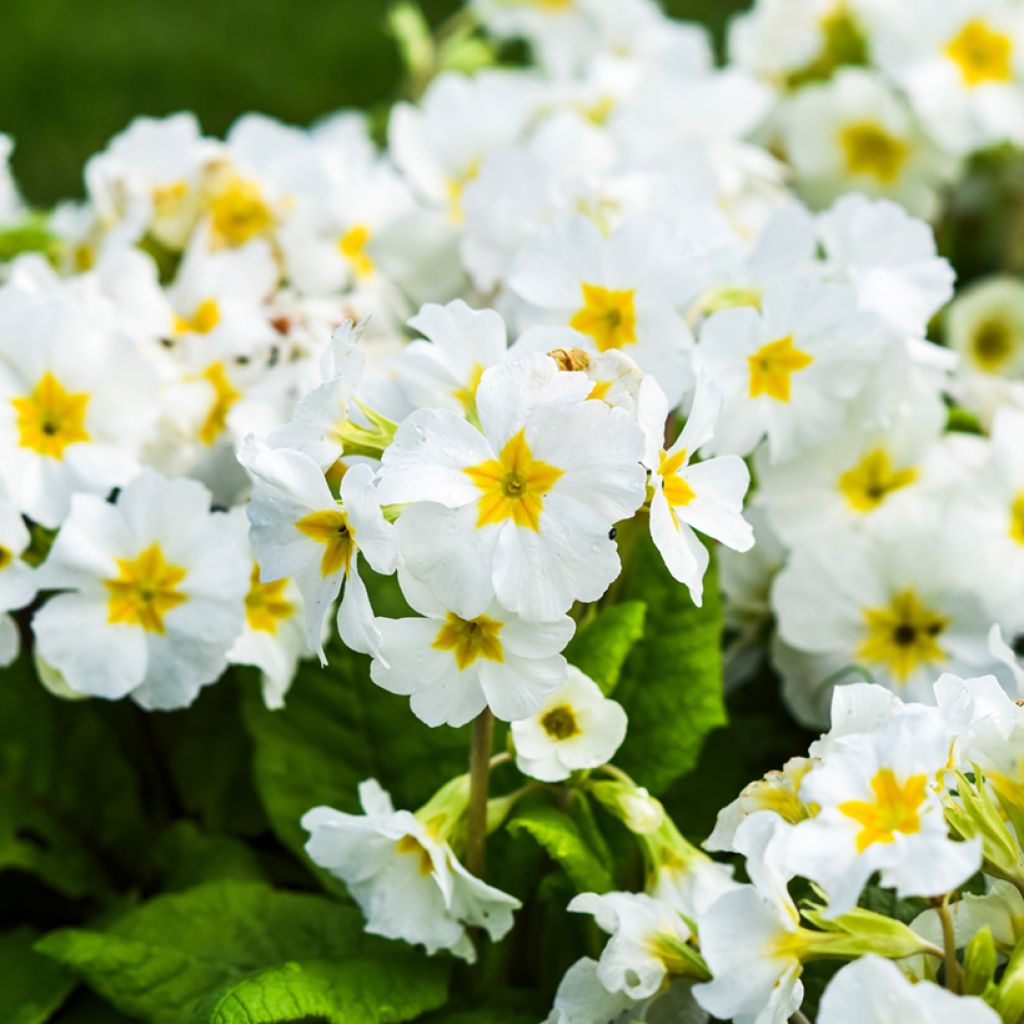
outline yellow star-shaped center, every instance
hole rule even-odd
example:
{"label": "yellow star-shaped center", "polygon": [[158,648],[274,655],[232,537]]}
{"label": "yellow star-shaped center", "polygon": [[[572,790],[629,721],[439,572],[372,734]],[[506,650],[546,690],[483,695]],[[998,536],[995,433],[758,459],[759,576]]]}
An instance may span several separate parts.
{"label": "yellow star-shaped center", "polygon": [[470,620],[464,619],[452,613],[448,613],[444,624],[438,632],[432,645],[434,649],[452,652],[459,670],[464,670],[480,659],[503,663],[503,648],[499,637],[504,624],[484,615]]}
{"label": "yellow star-shaped center", "polygon": [[875,799],[866,801],[848,801],[838,805],[838,811],[862,825],[855,842],[859,853],[876,843],[892,843],[898,834],[914,834],[921,828],[921,808],[925,801],[927,781],[926,774],[911,775],[901,783],[891,768],[880,768],[870,782]]}
{"label": "yellow star-shaped center", "polygon": [[249,590],[245,598],[246,619],[249,627],[255,631],[276,634],[280,622],[290,617],[294,611],[294,605],[284,597],[284,591],[289,581],[285,579],[262,583],[258,566],[254,566],[252,571]]}
{"label": "yellow star-shaped center", "polygon": [[482,494],[478,502],[477,528],[481,528],[510,519],[518,526],[538,531],[544,498],[564,472],[560,468],[534,458],[525,437],[525,430],[520,430],[504,446],[498,459],[486,461],[463,469]]}
{"label": "yellow star-shaped center", "polygon": [[188,574],[186,569],[167,561],[158,543],[153,543],[134,559],[117,559],[118,576],[103,581],[108,594],[108,623],[141,626],[146,632],[165,634],[164,618],[166,614],[186,601],[188,597],[178,587]]}
{"label": "yellow star-shaped center", "polygon": [[872,178],[882,185],[891,184],[898,178],[909,154],[907,144],[873,121],[860,121],[843,126],[839,136],[847,172],[852,175],[861,175]]}
{"label": "yellow star-shaped center", "polygon": [[917,479],[918,473],[913,467],[898,470],[893,466],[888,453],[883,447],[869,452],[854,466],[842,473],[838,480],[838,486],[850,506],[856,511],[865,512],[874,510],[893,492],[911,484]]}
{"label": "yellow star-shaped center", "polygon": [[307,515],[296,522],[295,526],[298,531],[316,542],[324,546],[321,562],[321,573],[324,578],[332,575],[342,569],[347,573],[350,569],[352,557],[355,550],[355,534],[348,522],[345,512],[339,508],[322,510]]}
{"label": "yellow star-shaped center", "polygon": [[974,19],[965,23],[957,34],[946,44],[945,55],[956,64],[966,85],[971,88],[987,83],[1007,82],[1013,79],[1012,55],[1013,49],[1012,39],[1006,34],[992,29],[982,20]]}
{"label": "yellow star-shaped center", "polygon": [[85,418],[90,397],[88,393],[73,393],[66,390],[52,373],[46,371],[28,396],[10,399],[15,411],[20,445],[46,457],[60,459],[68,445],[90,441],[90,436],[85,427]]}
{"label": "yellow star-shaped center", "polygon": [[569,327],[591,337],[599,351],[617,349],[637,343],[635,299],[635,290],[617,290],[582,282],[581,287],[583,306],[570,318]]}
{"label": "yellow star-shaped center", "polygon": [[898,682],[905,682],[919,666],[941,663],[947,655],[938,640],[950,624],[950,619],[925,605],[911,588],[894,593],[888,606],[863,610],[866,633],[858,649],[858,656],[865,661],[885,666]]}
{"label": "yellow star-shaped center", "polygon": [[375,268],[374,262],[366,250],[371,238],[370,228],[364,224],[355,224],[338,240],[338,248],[341,254],[349,263],[355,276],[360,279],[367,278],[373,275]]}
{"label": "yellow star-shaped center", "polygon": [[813,362],[813,357],[794,346],[792,335],[787,335],[764,345],[748,358],[749,374],[749,397],[756,398],[763,395],[780,402],[790,402],[792,375],[805,369]]}

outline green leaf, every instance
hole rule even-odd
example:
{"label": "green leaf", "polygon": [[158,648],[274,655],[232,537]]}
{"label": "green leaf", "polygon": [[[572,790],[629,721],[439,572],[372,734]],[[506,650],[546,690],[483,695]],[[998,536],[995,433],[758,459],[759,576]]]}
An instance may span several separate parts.
{"label": "green leaf", "polygon": [[45,1024],[65,1000],[77,983],[75,976],[64,967],[34,952],[32,947],[37,935],[30,929],[24,928],[11,932],[0,934],[0,1020],[7,1024]]}
{"label": "green leaf", "polygon": [[192,822],[183,820],[176,823],[161,836],[156,849],[156,862],[161,871],[163,888],[167,890],[184,890],[206,882],[230,879],[265,881],[266,875],[255,852],[243,842],[233,837],[204,834]]}
{"label": "green leaf", "polygon": [[623,670],[615,696],[629,714],[629,732],[614,761],[656,795],[695,765],[707,733],[726,722],[723,688],[721,644],[723,626],[722,611],[714,567],[710,568],[704,582],[704,605],[699,609],[694,606],[685,587],[669,575],[648,537],[636,546],[627,582],[627,596],[646,600],[647,612],[644,639],[634,647]]}
{"label": "green leaf", "polygon": [[[396,806],[414,809],[427,800],[439,786],[467,768],[469,741],[468,729],[429,728],[412,715],[406,699],[384,692],[369,680],[367,659],[335,645],[328,650],[330,662],[326,669],[310,663],[301,666],[282,710],[268,712],[257,693],[246,691],[243,706],[254,749],[253,764],[255,782],[274,833],[303,860],[307,835],[299,823],[303,813],[322,803],[349,812],[358,811],[357,786],[362,780],[373,777],[392,793]],[[334,891],[344,891],[344,887],[320,871],[322,882]]]}
{"label": "green leaf", "polygon": [[513,832],[525,832],[534,838],[564,869],[578,891],[604,893],[614,888],[610,865],[589,845],[576,821],[567,813],[549,804],[540,804],[520,810],[507,826]]}
{"label": "green leaf", "polygon": [[610,695],[618,684],[622,668],[635,643],[643,636],[646,607],[643,601],[626,601],[599,612],[596,617],[577,633],[566,649],[567,659],[597,683],[605,695]]}
{"label": "green leaf", "polygon": [[126,1014],[153,1024],[178,1024],[188,1020],[198,1002],[215,991],[264,970],[293,961],[339,959],[362,951],[394,948],[364,935],[362,916],[356,908],[322,896],[277,891],[259,883],[234,881],[209,883],[183,893],[162,895],[122,915],[101,930],[72,928],[50,933],[36,944],[36,950],[77,971],[95,992]]}
{"label": "green leaf", "polygon": [[146,825],[142,811],[137,773],[119,746],[118,738],[104,712],[113,711],[97,702],[67,702],[54,697],[39,684],[26,658],[0,674],[0,869],[15,868],[33,873],[64,895],[75,898],[111,890],[111,874],[118,866],[137,867],[145,846]]}
{"label": "green leaf", "polygon": [[196,1010],[191,1024],[275,1024],[315,1017],[336,1024],[385,1024],[405,1021],[442,1005],[447,997],[447,965],[445,961],[431,961],[410,954],[394,953],[386,956],[359,956],[339,962],[317,961],[285,964],[267,969],[231,985],[204,1000]]}

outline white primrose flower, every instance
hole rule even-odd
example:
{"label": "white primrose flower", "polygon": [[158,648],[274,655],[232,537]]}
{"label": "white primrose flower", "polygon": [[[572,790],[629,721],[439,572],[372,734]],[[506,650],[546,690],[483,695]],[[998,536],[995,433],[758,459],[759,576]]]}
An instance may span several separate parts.
{"label": "white primrose flower", "polygon": [[[1008,957],[1024,934],[1024,897],[1013,883],[1000,879],[990,880],[988,891],[980,895],[965,893],[949,904],[949,915],[952,921],[956,949],[964,949],[980,930],[988,928],[998,951]],[[940,948],[944,942],[943,925],[937,909],[929,909],[918,915],[910,925],[914,931]]]}
{"label": "white primrose flower", "polygon": [[635,421],[623,411],[586,398],[594,386],[585,375],[560,371],[553,359],[536,355],[485,370],[476,394],[480,430],[448,410],[421,409],[407,417],[382,459],[380,498],[385,503],[407,503],[397,523],[402,554],[407,571],[430,588],[438,600],[467,621],[482,615],[495,600],[527,621],[550,621],[565,613],[574,600],[596,601],[619,572],[619,558],[609,531],[614,523],[631,515],[644,500],[643,437]]}
{"label": "white primrose flower", "polygon": [[484,370],[502,361],[507,353],[507,336],[504,321],[498,313],[491,309],[475,310],[458,298],[443,306],[435,304],[424,305],[407,323],[426,338],[413,341],[395,358],[392,367],[401,389],[413,408],[441,408],[450,410],[471,419],[475,416],[477,388]]}
{"label": "white primrose flower", "polygon": [[513,722],[511,730],[516,753],[516,765],[523,774],[547,782],[565,781],[574,771],[596,768],[610,760],[626,736],[627,716],[620,704],[604,696],[597,684],[574,666],[568,666],[568,677],[562,687],[547,698],[546,703],[528,718]]}
{"label": "white primrose flower", "polygon": [[755,812],[737,828],[733,848],[745,855],[753,885],[743,885],[723,895],[696,919],[701,952],[713,976],[712,981],[694,986],[693,994],[698,1004],[715,1017],[741,1024],[783,1024],[802,1004],[800,916],[785,886],[793,874],[783,860],[790,826],[771,812]]}
{"label": "white primrose flower", "polygon": [[429,825],[407,810],[394,810],[390,797],[374,779],[361,782],[358,793],[364,814],[346,814],[325,806],[306,812],[300,824],[311,834],[306,846],[310,859],[344,881],[367,918],[367,932],[424,946],[429,954],[445,949],[472,964],[477,956],[466,927],[483,927],[494,941],[509,932],[519,901],[476,878],[463,867],[444,838],[435,837]]}
{"label": "white primrose flower", "polygon": [[976,372],[1014,378],[1024,377],[1024,282],[1010,276],[992,276],[971,284],[958,295],[950,307],[947,320],[948,342],[961,356],[969,369]]}
{"label": "white primrose flower", "polygon": [[580,215],[563,216],[523,247],[508,276],[508,288],[522,302],[521,325],[548,324],[571,328],[577,346],[590,351],[625,350],[644,371],[656,379],[674,406],[693,385],[692,356],[693,340],[688,326],[675,308],[678,297],[672,263],[665,254],[672,251],[671,233],[667,223],[652,215],[638,214],[627,218],[607,236],[590,220]]}
{"label": "white primrose flower", "polygon": [[902,1024],[998,1024],[1000,1018],[996,1011],[979,998],[959,996],[928,981],[911,982],[892,961],[869,954],[842,967],[831,980],[822,995],[817,1020],[819,1024],[883,1024],[898,1020]]}
{"label": "white primrose flower", "polygon": [[669,905],[643,893],[611,892],[606,894],[584,893],[576,896],[568,905],[569,912],[592,914],[600,928],[611,935],[599,959],[596,974],[602,986],[610,993],[622,993],[636,1000],[647,998],[659,991],[669,974],[687,964],[686,946],[691,934],[682,916]]}
{"label": "white primrose flower", "polygon": [[321,468],[308,455],[250,439],[239,454],[239,459],[253,477],[253,495],[248,509],[252,540],[263,584],[290,578],[296,581],[305,605],[308,644],[326,664],[321,629],[330,608],[344,586],[344,593],[337,613],[337,628],[344,643],[356,652],[377,654],[381,640],[366,588],[359,574],[358,558],[361,553],[375,571],[388,575],[395,571],[398,555],[393,526],[384,520],[373,482],[373,471],[366,465],[353,466],[342,475],[338,499],[333,495]]}
{"label": "white primrose flower", "polygon": [[700,379],[691,410],[679,437],[667,448],[662,447],[668,403],[663,399],[650,403],[647,464],[650,471],[650,526],[652,538],[673,577],[687,586],[696,606],[702,604],[703,578],[709,563],[709,552],[697,535],[697,530],[737,551],[748,551],[754,544],[753,530],[742,516],[743,499],[749,486],[750,474],[744,461],[736,455],[726,455],[697,462],[691,461],[697,451],[712,439],[722,402],[720,394],[709,381]]}
{"label": "white primrose flower", "polygon": [[801,799],[818,808],[814,816],[793,826],[786,859],[795,872],[820,884],[829,899],[825,917],[834,917],[853,909],[870,875],[880,871],[880,884],[895,888],[898,896],[938,896],[955,889],[979,869],[981,862],[980,841],[951,841],[941,804],[942,787],[937,780],[948,764],[951,738],[942,716],[933,709],[912,705],[873,733],[848,735],[803,777],[800,788]]}
{"label": "white primrose flower", "polygon": [[909,500],[879,513],[859,530],[838,527],[809,537],[799,545],[773,583],[772,596],[781,641],[787,646],[776,655],[786,681],[786,699],[801,720],[818,723],[826,716],[832,686],[846,674],[846,683],[855,680],[855,670],[907,698],[932,703],[932,681],[941,670],[968,676],[1002,672],[986,641],[993,617],[971,581],[973,553],[952,525],[943,522],[933,504]]}
{"label": "white primrose flower", "polygon": [[622,992],[611,992],[602,985],[598,972],[600,968],[598,962],[588,957],[584,957],[574,963],[560,981],[552,1010],[545,1024],[616,1024],[625,1013],[637,1005],[637,1001]]}
{"label": "white primrose flower", "polygon": [[826,272],[852,284],[862,307],[881,316],[898,328],[916,336],[924,336],[930,319],[953,295],[955,272],[946,259],[938,256],[934,232],[928,223],[912,216],[900,205],[887,199],[871,199],[858,193],[841,197],[817,218],[817,231],[824,254]]}
{"label": "white primrose flower", "polygon": [[939,203],[938,189],[949,176],[950,160],[928,139],[900,95],[877,72],[851,67],[839,69],[829,81],[804,87],[783,104],[779,114],[783,144],[796,172],[798,191],[816,206],[822,206],[844,192],[855,191],[897,198],[913,215],[934,217]]}
{"label": "white primrose flower", "polygon": [[67,290],[30,291],[14,283],[0,289],[0,478],[17,509],[47,527],[57,527],[67,514],[73,493],[80,492],[104,495],[127,482],[138,469],[138,451],[152,429],[156,413],[156,380],[125,338],[110,331],[95,306],[75,300]]}
{"label": "white primrose flower", "polygon": [[202,687],[217,680],[227,665],[227,652],[243,626],[243,603],[251,567],[243,524],[230,515],[210,512],[210,492],[193,480],[168,481],[146,468],[121,490],[114,505],[89,494],[75,494],[70,513],[37,577],[41,589],[60,591],[35,614],[32,624],[39,658],[62,675],[65,685],[76,693],[113,699],[129,696],[146,709],[170,709],[190,705]]}
{"label": "white primrose flower", "polygon": [[723,309],[704,321],[697,358],[699,367],[724,396],[722,413],[708,449],[714,453],[749,454],[766,434],[772,460],[781,460],[834,436],[841,427],[849,404],[860,394],[879,347],[882,322],[858,309],[852,290],[842,285],[789,281],[772,284],[764,291],[759,310],[747,307]]}
{"label": "white primrose flower", "polygon": [[567,663],[561,652],[573,635],[575,623],[566,615],[545,623],[525,622],[495,602],[481,615],[466,620],[435,599],[429,589],[400,569],[399,578],[406,600],[423,618],[377,619],[375,625],[381,639],[370,670],[373,681],[387,691],[411,697],[411,710],[428,725],[464,726],[488,706],[499,719],[516,722],[535,713],[566,680]]}
{"label": "white primrose flower", "polygon": [[21,557],[30,545],[31,537],[23,518],[9,501],[0,494],[0,667],[4,667],[15,661],[20,649],[20,637],[17,624],[8,612],[22,608],[31,603],[37,593],[37,586],[34,569]]}

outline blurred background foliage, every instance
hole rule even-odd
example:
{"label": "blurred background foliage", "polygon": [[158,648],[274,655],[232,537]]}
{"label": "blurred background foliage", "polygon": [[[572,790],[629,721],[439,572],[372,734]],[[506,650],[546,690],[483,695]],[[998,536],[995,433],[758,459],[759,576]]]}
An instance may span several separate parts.
{"label": "blurred background foliage", "polygon": [[[256,110],[300,126],[341,107],[370,108],[393,99],[401,73],[396,47],[383,28],[389,3],[381,0],[125,0],[0,0],[0,129],[16,138],[14,169],[26,197],[39,206],[82,194],[81,175],[83,162],[136,114],[160,115],[186,109],[197,112],[206,131],[219,135],[242,113]],[[702,21],[721,39],[729,15],[747,5],[745,0],[667,0],[666,7],[676,16]],[[429,20],[437,24],[459,7],[459,0],[421,0]]]}

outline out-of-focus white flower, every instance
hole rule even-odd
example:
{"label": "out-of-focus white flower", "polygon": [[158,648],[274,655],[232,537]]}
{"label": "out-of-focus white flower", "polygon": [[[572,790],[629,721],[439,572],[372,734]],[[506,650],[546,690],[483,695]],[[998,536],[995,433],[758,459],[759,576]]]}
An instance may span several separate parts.
{"label": "out-of-focus white flower", "polygon": [[234,516],[210,512],[210,493],[195,481],[169,481],[146,469],[121,491],[114,505],[89,494],[77,494],[47,560],[37,572],[40,588],[63,591],[50,599],[32,619],[38,654],[75,692],[114,700],[129,695],[144,708],[179,708],[192,703],[201,687],[217,680],[227,663],[227,652],[243,626],[245,596],[251,566],[243,525]]}
{"label": "out-of-focus white flower", "polygon": [[626,735],[627,717],[621,705],[602,694],[597,684],[573,666],[568,666],[568,679],[559,690],[549,696],[545,704],[528,718],[513,722],[511,730],[519,769],[528,776],[547,782],[557,782],[568,778],[575,771],[595,768],[611,759]]}
{"label": "out-of-focus white flower", "polygon": [[37,589],[34,572],[31,566],[23,560],[22,556],[29,546],[31,537],[23,519],[14,506],[0,495],[0,667],[4,667],[15,660],[20,650],[20,637],[17,625],[8,612],[22,608],[29,604],[35,596]]}

